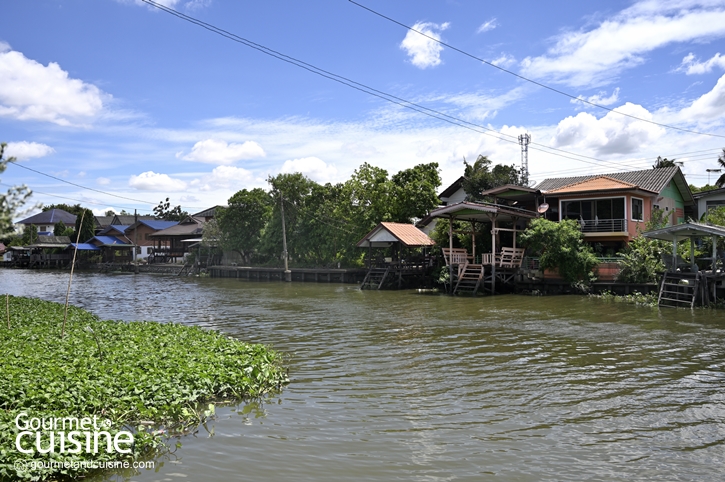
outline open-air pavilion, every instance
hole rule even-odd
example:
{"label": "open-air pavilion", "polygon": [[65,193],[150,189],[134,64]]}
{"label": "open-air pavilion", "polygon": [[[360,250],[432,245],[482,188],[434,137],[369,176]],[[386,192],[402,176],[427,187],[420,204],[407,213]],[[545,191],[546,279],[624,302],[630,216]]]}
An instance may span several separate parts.
{"label": "open-air pavilion", "polygon": [[[481,286],[490,285],[489,291],[495,294],[497,278],[502,283],[509,283],[521,266],[525,250],[517,246],[517,234],[526,229],[529,220],[537,217],[538,213],[530,210],[490,203],[474,203],[465,201],[436,209],[430,213],[430,217],[449,219],[449,245],[443,248],[444,257],[449,270],[450,292],[467,291],[476,293]],[[466,221],[471,223],[472,253],[468,253],[465,249],[453,247],[453,221]],[[485,224],[490,226],[491,238],[491,251],[486,253],[475,253],[476,224]],[[502,233],[509,233],[510,246],[503,246]],[[485,274],[489,271],[490,275]]]}
{"label": "open-air pavilion", "polygon": [[[431,265],[431,261],[426,250],[436,243],[419,229],[411,224],[387,222],[381,222],[358,242],[356,246],[368,249],[368,271],[360,289],[370,288],[381,289],[385,284],[387,280],[397,280],[398,288],[402,287],[404,278],[412,276],[421,276]],[[387,250],[379,252],[380,256],[373,256],[373,249]],[[391,256],[382,256],[387,253]]]}
{"label": "open-air pavilion", "polygon": [[[673,247],[671,256],[663,255],[663,261],[667,269],[663,276],[661,283],[658,304],[662,306],[671,306],[688,305],[693,308],[699,298],[701,304],[706,305],[717,300],[717,291],[718,285],[722,285],[725,275],[723,263],[725,263],[725,254],[717,248],[718,242],[725,238],[725,227],[688,222],[642,233],[644,237],[672,242]],[[712,242],[711,252],[709,256],[696,258],[694,249],[697,239],[709,238]],[[684,240],[690,240],[690,258],[687,262],[677,255],[677,245]]]}

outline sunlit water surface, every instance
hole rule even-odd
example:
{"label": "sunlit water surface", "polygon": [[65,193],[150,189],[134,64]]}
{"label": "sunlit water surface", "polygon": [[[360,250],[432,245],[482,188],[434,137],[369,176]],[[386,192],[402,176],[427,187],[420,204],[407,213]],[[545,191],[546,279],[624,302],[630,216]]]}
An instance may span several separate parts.
{"label": "sunlit water surface", "polygon": [[[157,470],[110,476],[110,480],[129,478],[134,481],[395,481],[498,480],[502,481],[687,480],[721,481],[725,479],[725,328],[723,311],[660,310],[573,296],[544,297],[510,296],[461,298],[407,291],[362,291],[351,285],[263,283],[153,275],[78,274],[74,276],[71,302],[107,319],[170,321],[218,329],[243,340],[268,344],[287,354],[291,384],[265,403],[219,409],[216,422],[181,440],[184,446],[173,455],[157,461]],[[69,273],[0,270],[0,291],[63,302]]]}

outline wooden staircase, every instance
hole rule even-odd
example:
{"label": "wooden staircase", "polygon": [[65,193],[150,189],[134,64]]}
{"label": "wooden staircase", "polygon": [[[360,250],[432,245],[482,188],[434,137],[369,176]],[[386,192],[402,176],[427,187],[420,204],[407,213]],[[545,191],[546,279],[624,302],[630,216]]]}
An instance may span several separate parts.
{"label": "wooden staircase", "polygon": [[665,307],[686,307],[693,308],[697,299],[698,291],[698,286],[700,282],[700,273],[682,272],[667,272],[663,275],[658,298],[658,305]]}
{"label": "wooden staircase", "polygon": [[382,287],[390,271],[390,267],[384,268],[371,267],[368,271],[361,285],[361,290],[368,289],[375,289],[380,290]]}
{"label": "wooden staircase", "polygon": [[461,293],[469,293],[475,295],[478,291],[481,284],[484,278],[484,266],[480,264],[469,264],[467,263],[459,268],[456,284],[452,294]]}

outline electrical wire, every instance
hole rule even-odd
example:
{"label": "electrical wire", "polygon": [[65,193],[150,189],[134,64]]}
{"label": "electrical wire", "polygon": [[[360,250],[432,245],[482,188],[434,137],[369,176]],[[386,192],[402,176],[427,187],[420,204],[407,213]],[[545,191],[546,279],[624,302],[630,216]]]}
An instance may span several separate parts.
{"label": "electrical wire", "polygon": [[[445,122],[482,134],[490,136],[502,141],[518,145],[519,141],[516,136],[502,133],[482,125],[469,122],[464,120],[387,93],[350,79],[333,73],[244,38],[225,30],[180,12],[151,0],[140,0],[143,2],[178,18],[203,28],[211,32],[303,69],[320,76],[339,83],[372,96]],[[551,147],[538,143],[532,142],[530,149],[556,154],[562,157],[599,166],[605,164],[622,169],[632,169],[628,165],[614,161],[608,161]],[[588,162],[587,159],[596,162]]]}
{"label": "electrical wire", "polygon": [[96,189],[87,187],[56,177],[28,167],[20,164],[16,161],[7,164],[13,165],[62,182],[69,184],[82,189],[88,190],[110,196],[118,198],[132,201],[142,203],[155,205],[157,203],[148,201],[131,198],[114,194]]}
{"label": "electrical wire", "polygon": [[610,108],[587,100],[526,77],[492,63],[458,48],[394,19],[352,0],[347,0],[351,3],[378,16],[423,36],[455,51],[520,79],[538,86],[582,103],[601,109],[644,122],[659,126],[665,128],[693,134],[721,138],[725,138],[725,135],[721,135],[696,131],[657,122],[645,119]]}

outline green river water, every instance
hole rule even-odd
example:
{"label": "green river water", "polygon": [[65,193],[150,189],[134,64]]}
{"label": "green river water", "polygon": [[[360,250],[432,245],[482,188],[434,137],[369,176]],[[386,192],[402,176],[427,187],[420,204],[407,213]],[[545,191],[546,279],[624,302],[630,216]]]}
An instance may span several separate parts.
{"label": "green river water", "polygon": [[[164,481],[474,481],[692,480],[717,481],[725,480],[725,311],[654,309],[575,296],[507,296],[464,298],[410,291],[361,291],[354,285],[248,282],[228,279],[180,278],[174,276],[75,274],[71,302],[108,319],[173,321],[218,329],[244,340],[269,344],[288,355],[291,383],[283,392],[261,403],[218,409],[219,419],[193,436],[182,437],[182,449],[157,461],[157,470],[113,475],[101,480]],[[0,270],[0,291],[63,302],[69,273]]]}

